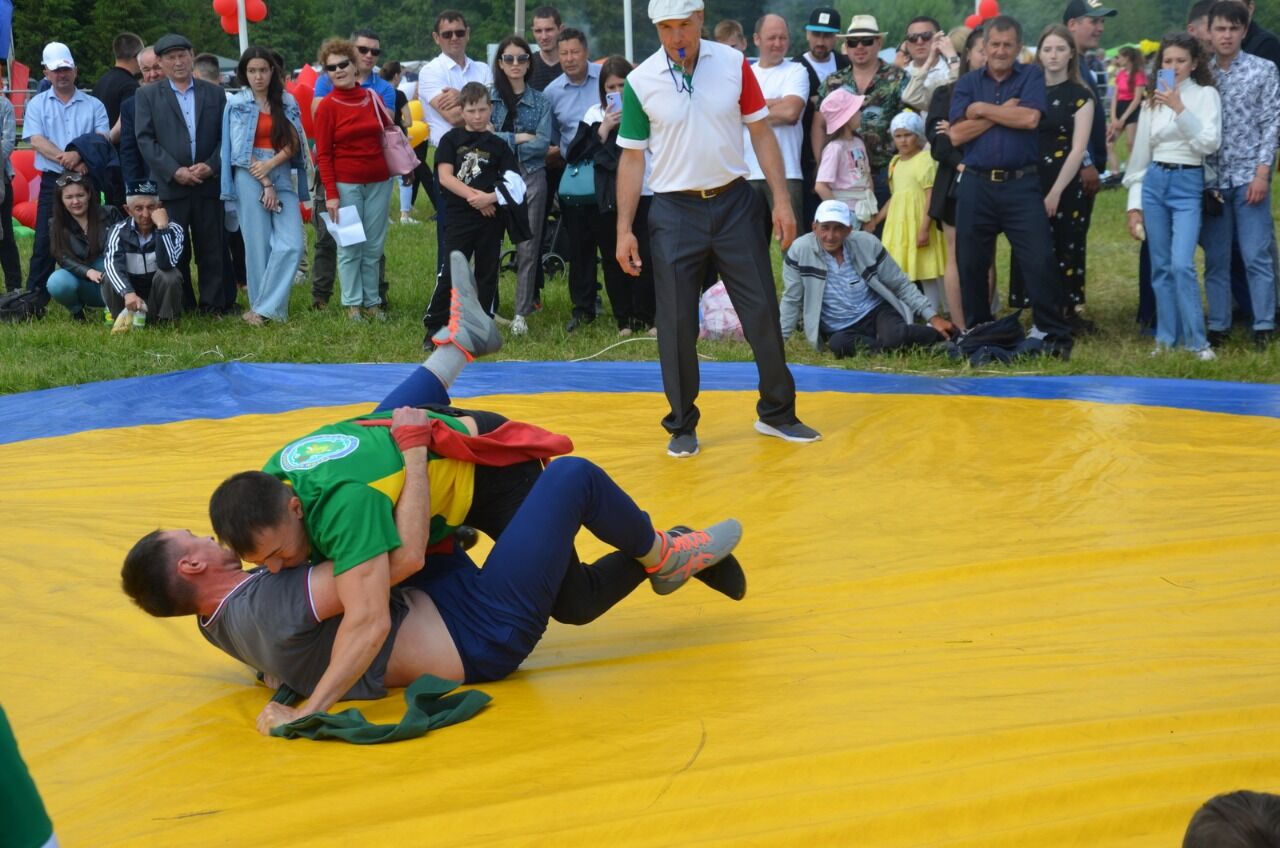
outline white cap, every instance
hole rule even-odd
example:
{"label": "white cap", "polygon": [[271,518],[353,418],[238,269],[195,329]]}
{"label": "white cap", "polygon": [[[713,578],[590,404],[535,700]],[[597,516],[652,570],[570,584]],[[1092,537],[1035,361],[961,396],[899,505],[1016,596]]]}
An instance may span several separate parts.
{"label": "white cap", "polygon": [[675,20],[688,18],[695,12],[704,11],[704,0],[650,0],[648,8],[648,14],[652,22],[656,23],[668,20]]}
{"label": "white cap", "polygon": [[847,227],[852,227],[850,209],[845,202],[838,200],[826,200],[819,204],[814,219],[814,223],[824,223],[828,222],[837,223]]}
{"label": "white cap", "polygon": [[64,43],[56,42],[50,42],[44,48],[42,58],[42,65],[49,70],[56,70],[64,68],[75,68],[75,63],[69,49]]}

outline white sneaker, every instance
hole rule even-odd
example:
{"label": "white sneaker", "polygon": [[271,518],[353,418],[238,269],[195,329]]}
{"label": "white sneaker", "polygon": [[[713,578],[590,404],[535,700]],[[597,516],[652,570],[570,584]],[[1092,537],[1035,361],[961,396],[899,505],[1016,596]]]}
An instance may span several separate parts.
{"label": "white sneaker", "polygon": [[400,215],[399,223],[403,225],[417,225],[422,223],[408,215]]}
{"label": "white sneaker", "polygon": [[1200,361],[1213,361],[1217,359],[1217,356],[1211,347],[1207,347],[1195,352],[1196,358]]}
{"label": "white sneaker", "polygon": [[528,329],[527,323],[524,316],[516,315],[512,320],[510,324],[510,332],[514,335],[523,335],[527,333]]}

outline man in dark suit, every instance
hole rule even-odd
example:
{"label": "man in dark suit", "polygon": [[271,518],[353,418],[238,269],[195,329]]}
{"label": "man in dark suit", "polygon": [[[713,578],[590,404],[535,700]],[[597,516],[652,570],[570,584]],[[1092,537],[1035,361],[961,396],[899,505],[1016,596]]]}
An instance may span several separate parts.
{"label": "man in dark suit", "polygon": [[[126,185],[152,181],[149,167],[143,160],[138,147],[135,128],[135,93],[121,102],[118,124],[112,131],[117,137],[122,173]],[[147,46],[142,49],[137,58],[142,77],[142,85],[147,86],[165,80],[164,73],[152,46]]]}
{"label": "man in dark suit", "polygon": [[[228,284],[224,266],[223,206],[219,198],[221,124],[226,95],[220,87],[192,77],[194,55],[191,43],[182,35],[168,34],[156,41],[155,50],[167,80],[140,89],[135,97],[135,134],[141,155],[158,187],[159,195],[172,220],[189,230],[199,278],[199,309],[206,314],[221,314],[234,311],[235,287]],[[189,287],[184,296],[184,307],[195,308],[196,301]],[[190,279],[189,255],[183,255],[184,278]]]}

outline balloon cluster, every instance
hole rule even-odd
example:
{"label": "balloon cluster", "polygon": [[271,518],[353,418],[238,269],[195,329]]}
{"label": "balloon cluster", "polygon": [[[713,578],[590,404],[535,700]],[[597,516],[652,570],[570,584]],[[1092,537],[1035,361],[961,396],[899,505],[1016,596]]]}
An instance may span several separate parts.
{"label": "balloon cluster", "polygon": [[965,21],[965,26],[971,29],[976,29],[984,23],[985,21],[998,16],[1000,12],[998,0],[980,0],[976,13],[968,16]]}
{"label": "balloon cluster", "polygon": [[429,126],[425,123],[421,101],[415,98],[408,101],[408,108],[412,121],[407,131],[411,145],[416,148],[427,140],[429,135]]}
{"label": "balloon cluster", "polygon": [[[238,34],[237,0],[213,0],[212,5],[213,11],[220,16],[221,25],[225,32],[231,35]],[[245,8],[247,21],[253,23],[261,22],[268,15],[268,10],[264,0],[246,0]]]}
{"label": "balloon cluster", "polygon": [[15,172],[11,183],[13,196],[12,216],[22,227],[34,228],[37,210],[37,201],[39,196],[41,177],[35,166],[35,151],[29,148],[13,151],[10,160]]}

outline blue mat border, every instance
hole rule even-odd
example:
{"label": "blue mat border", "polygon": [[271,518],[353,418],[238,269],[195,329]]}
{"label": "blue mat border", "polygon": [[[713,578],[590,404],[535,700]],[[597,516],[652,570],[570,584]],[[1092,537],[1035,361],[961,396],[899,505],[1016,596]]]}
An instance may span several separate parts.
{"label": "blue mat border", "polygon": [[[226,363],[172,373],[64,387],[0,397],[0,444],[101,429],[166,423],[197,418],[223,419],[246,414],[283,412],[300,408],[377,402],[417,366],[410,364],[353,364],[347,365]],[[1164,407],[1252,416],[1280,417],[1280,385],[1119,377],[975,377],[938,378],[792,365],[798,390],[880,394],[938,395],[1069,400]],[[555,392],[662,392],[659,365],[649,362],[480,362],[469,366],[454,389],[454,397]],[[716,363],[701,365],[701,390],[755,390],[757,379],[754,363]],[[655,400],[655,423],[662,412],[663,401]]]}

